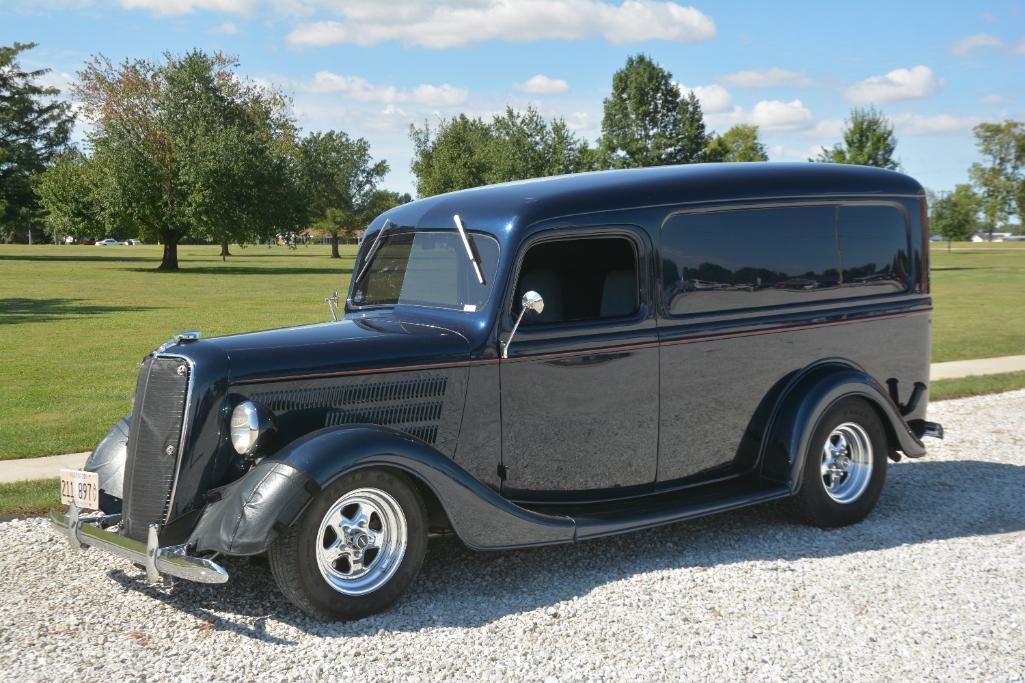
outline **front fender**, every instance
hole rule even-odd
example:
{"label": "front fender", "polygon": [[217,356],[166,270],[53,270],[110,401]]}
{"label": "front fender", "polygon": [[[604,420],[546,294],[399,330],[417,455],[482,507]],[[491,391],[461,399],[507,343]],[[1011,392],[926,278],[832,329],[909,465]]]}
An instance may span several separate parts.
{"label": "front fender", "polygon": [[904,420],[899,409],[886,389],[861,368],[840,362],[829,362],[808,369],[800,374],[783,394],[771,422],[769,436],[765,441],[761,464],[763,476],[769,479],[788,482],[793,493],[799,488],[805,457],[808,452],[811,439],[823,415],[839,400],[851,397],[860,397],[869,401],[877,410],[887,429],[890,445],[902,451],[910,457],[920,457],[926,454],[925,447]]}
{"label": "front fender", "polygon": [[575,524],[571,518],[538,514],[516,506],[473,477],[451,460],[425,443],[401,432],[372,424],[323,428],[294,441],[273,457],[263,461],[238,481],[224,488],[221,499],[208,506],[189,541],[200,551],[211,550],[236,555],[261,553],[274,542],[280,530],[295,523],[306,506],[318,492],[345,474],[367,467],[382,467],[400,471],[424,484],[442,505],[454,532],[473,549],[498,549],[570,542],[574,537]]}

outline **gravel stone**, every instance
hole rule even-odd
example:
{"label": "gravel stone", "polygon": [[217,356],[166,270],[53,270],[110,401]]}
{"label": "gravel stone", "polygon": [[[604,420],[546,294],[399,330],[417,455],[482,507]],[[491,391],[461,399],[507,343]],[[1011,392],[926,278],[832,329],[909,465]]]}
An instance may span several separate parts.
{"label": "gravel stone", "polygon": [[145,586],[141,569],[93,550],[75,552],[40,518],[0,524],[0,680],[59,680],[344,680],[784,680],[1025,679],[1025,438],[1025,391],[934,403],[929,415],[946,426],[947,440],[931,443],[928,457],[892,465],[879,507],[863,524],[829,532],[797,524],[785,504],[774,504],[579,545],[497,553],[474,553],[452,538],[432,541],[421,577],[392,611],[354,623],[323,624],[310,619],[281,598],[263,562],[229,559],[233,581],[219,588],[181,582],[161,589]]}

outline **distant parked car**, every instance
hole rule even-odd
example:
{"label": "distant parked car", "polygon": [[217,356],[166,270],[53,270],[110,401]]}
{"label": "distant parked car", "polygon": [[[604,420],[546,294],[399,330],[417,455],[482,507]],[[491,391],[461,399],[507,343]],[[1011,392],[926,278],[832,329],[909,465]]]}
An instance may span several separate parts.
{"label": "distant parked car", "polygon": [[124,244],[130,246],[138,246],[143,245],[143,241],[136,239],[127,239]]}
{"label": "distant parked car", "polygon": [[95,238],[91,237],[83,237],[78,240],[78,244],[83,245],[94,245],[96,242]]}
{"label": "distant parked car", "polygon": [[95,242],[95,246],[119,246],[123,245],[123,243],[111,238],[108,238],[100,241]]}

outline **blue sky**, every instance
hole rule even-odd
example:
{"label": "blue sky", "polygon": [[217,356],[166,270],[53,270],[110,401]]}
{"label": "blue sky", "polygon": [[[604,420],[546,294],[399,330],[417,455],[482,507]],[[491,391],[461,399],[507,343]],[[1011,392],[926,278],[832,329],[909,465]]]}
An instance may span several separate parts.
{"label": "blue sky", "polygon": [[1025,5],[1007,2],[697,3],[650,0],[454,0],[450,2],[341,0],[0,0],[0,43],[37,42],[41,46],[24,57],[27,66],[52,68],[51,83],[65,87],[90,54],[101,53],[111,58],[157,57],[165,50],[180,52],[195,47],[237,55],[244,75],[282,88],[292,96],[300,125],[307,130],[335,128],[370,140],[374,155],[391,163],[387,187],[412,192],[408,126],[465,112],[484,115],[532,103],[548,116],[562,116],[581,136],[594,140],[600,132],[602,100],[609,92],[612,74],[630,54],[644,51],[702,99],[709,127],[722,131],[738,121],[758,124],[772,160],[804,160],[819,147],[839,140],[843,120],[853,105],[875,104],[892,118],[898,133],[897,154],[905,170],[931,189],[944,190],[966,180],[968,166],[978,159],[970,129],[979,121],[1025,120]]}

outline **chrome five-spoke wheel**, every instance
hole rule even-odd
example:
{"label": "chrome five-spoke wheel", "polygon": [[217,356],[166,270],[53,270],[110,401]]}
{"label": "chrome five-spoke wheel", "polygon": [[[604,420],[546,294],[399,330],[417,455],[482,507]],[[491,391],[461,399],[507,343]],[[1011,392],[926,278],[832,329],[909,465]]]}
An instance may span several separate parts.
{"label": "chrome five-spoke wheel", "polygon": [[849,503],[858,499],[868,487],[871,478],[874,460],[872,442],[865,430],[858,423],[846,422],[835,427],[829,434],[821,450],[820,472],[823,486],[830,498],[839,503]]}
{"label": "chrome five-spoke wheel", "polygon": [[407,522],[400,504],[388,492],[371,488],[360,488],[348,492],[336,501],[323,517],[317,537],[316,551],[318,567],[325,581],[338,592],[347,595],[362,595],[375,591],[390,580],[402,562],[407,547]]}

